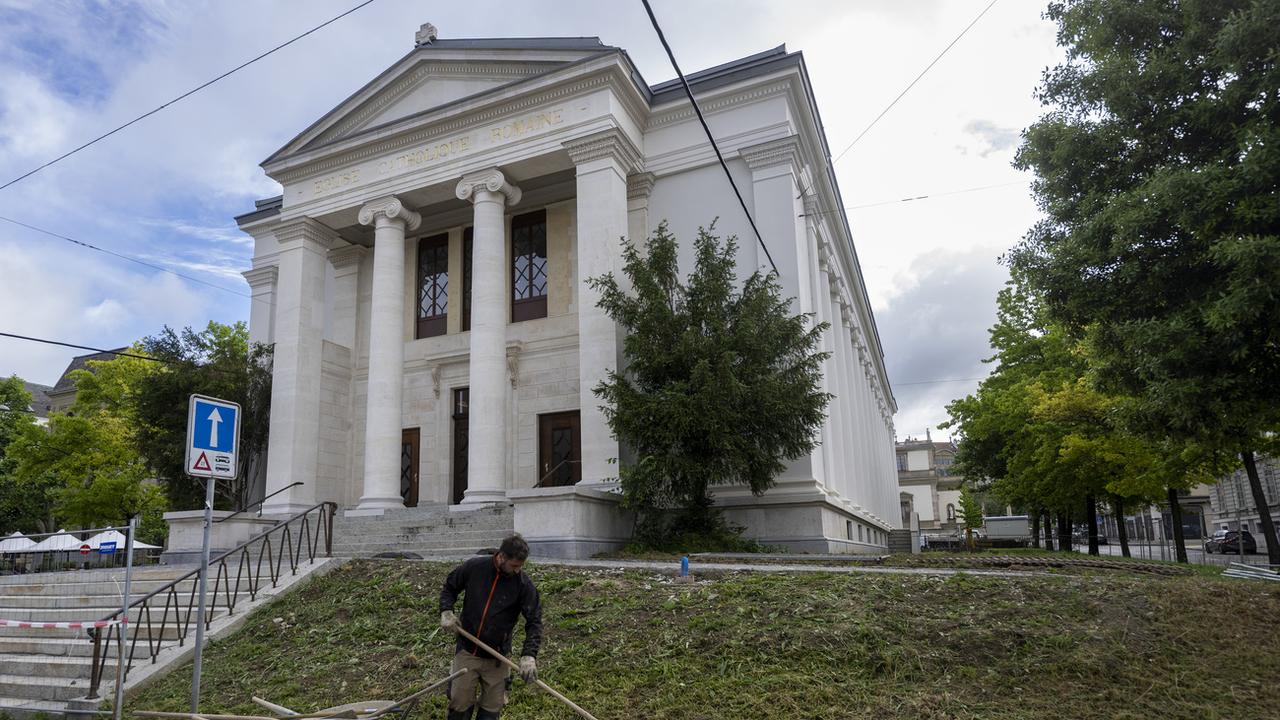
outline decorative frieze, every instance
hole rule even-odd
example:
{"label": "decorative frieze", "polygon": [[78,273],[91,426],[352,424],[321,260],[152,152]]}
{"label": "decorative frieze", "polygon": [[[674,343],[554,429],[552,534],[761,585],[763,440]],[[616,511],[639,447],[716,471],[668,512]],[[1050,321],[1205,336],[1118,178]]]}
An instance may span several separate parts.
{"label": "decorative frieze", "polygon": [[568,152],[574,165],[581,165],[594,160],[607,159],[614,161],[623,171],[626,176],[641,169],[642,156],[640,152],[625,134],[616,129],[609,129],[571,140],[562,144]]}
{"label": "decorative frieze", "polygon": [[803,164],[802,151],[798,135],[792,135],[787,137],[739,149],[739,155],[753,171],[776,166],[789,166],[794,175],[799,175]]}
{"label": "decorative frieze", "polygon": [[655,174],[648,172],[638,172],[628,176],[627,181],[627,200],[637,200],[646,199],[651,195],[655,182]]}
{"label": "decorative frieze", "polygon": [[326,250],[334,245],[339,239],[338,234],[331,228],[309,217],[302,217],[278,225],[273,231],[281,250],[298,243],[312,243],[318,245]]}
{"label": "decorative frieze", "polygon": [[264,291],[270,291],[274,288],[278,275],[278,266],[273,264],[254,268],[241,273],[249,285],[254,294]]}
{"label": "decorative frieze", "polygon": [[343,247],[336,248],[329,251],[328,256],[329,262],[339,277],[357,271],[361,262],[368,252],[364,247],[357,245],[348,245]]}

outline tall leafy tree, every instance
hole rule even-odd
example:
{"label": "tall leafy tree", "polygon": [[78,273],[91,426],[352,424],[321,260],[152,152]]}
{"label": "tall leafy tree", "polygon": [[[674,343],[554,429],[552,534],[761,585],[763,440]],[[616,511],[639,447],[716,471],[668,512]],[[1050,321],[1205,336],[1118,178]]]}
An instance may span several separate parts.
{"label": "tall leafy tree", "polygon": [[162,362],[152,364],[144,382],[135,387],[130,397],[131,408],[138,421],[137,443],[151,473],[163,481],[172,508],[187,509],[203,506],[204,495],[203,483],[185,475],[185,453],[188,401],[190,394],[202,394],[236,402],[241,405],[241,431],[238,452],[240,466],[237,479],[217,482],[215,504],[221,508],[244,508],[259,498],[250,497],[267,448],[271,381],[271,347],[251,343],[244,322],[228,325],[212,322],[199,332],[189,327],[180,332],[169,328],[140,342],[144,352]]}
{"label": "tall leafy tree", "polygon": [[718,516],[712,507],[712,488],[717,485],[744,484],[757,494],[769,489],[787,461],[813,451],[830,396],[821,391],[822,364],[828,355],[818,350],[825,325],[814,325],[808,316],[794,314],[775,277],[756,273],[740,283],[735,272],[737,244],[733,237],[723,240],[703,228],[694,242],[695,265],[686,282],[678,266],[678,242],[663,222],[641,248],[627,239],[623,244],[625,282],[611,274],[589,280],[601,294],[600,305],[625,331],[626,372],[614,371],[595,388],[615,437],[635,450],[636,462],[620,472],[625,505],[636,511],[642,541],[668,533],[715,531]]}
{"label": "tall leafy tree", "polygon": [[1113,0],[1058,0],[1047,7],[1068,60],[1046,72],[1038,96],[1049,112],[1026,131],[1015,164],[1037,174],[1033,189],[1045,216],[1010,255],[1012,269],[1042,295],[1051,318],[1088,341],[1102,389],[1135,398],[1133,424],[1154,440],[1186,441],[1235,453],[1246,467],[1272,562],[1280,565],[1280,545],[1252,459],[1280,420],[1280,242],[1280,70],[1276,46],[1280,0],[1192,0],[1136,3]]}

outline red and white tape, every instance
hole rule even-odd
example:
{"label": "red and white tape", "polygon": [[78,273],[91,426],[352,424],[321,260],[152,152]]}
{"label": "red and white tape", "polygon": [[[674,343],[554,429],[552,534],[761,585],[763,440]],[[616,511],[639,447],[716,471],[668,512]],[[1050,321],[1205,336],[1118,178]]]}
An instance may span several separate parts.
{"label": "red and white tape", "polygon": [[121,619],[78,622],[44,622],[9,620],[0,619],[0,627],[11,627],[45,629],[70,629],[101,628],[119,624],[127,624],[126,620]]}

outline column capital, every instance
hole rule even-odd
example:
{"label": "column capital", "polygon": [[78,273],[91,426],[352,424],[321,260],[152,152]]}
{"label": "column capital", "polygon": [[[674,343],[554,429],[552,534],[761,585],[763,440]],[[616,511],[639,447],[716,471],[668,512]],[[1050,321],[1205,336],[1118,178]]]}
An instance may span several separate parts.
{"label": "column capital", "polygon": [[278,265],[266,265],[248,270],[241,273],[250,286],[251,290],[268,289],[276,282],[278,275]]}
{"label": "column capital", "polygon": [[333,249],[328,252],[328,261],[340,275],[346,274],[340,271],[351,271],[357,267],[367,253],[366,249],[359,245],[348,245]]}
{"label": "column capital", "polygon": [[616,128],[612,128],[564,142],[563,146],[576,166],[600,159],[611,160],[618,165],[624,177],[642,169],[642,154],[625,134]]}
{"label": "column capital", "polygon": [[475,202],[477,192],[484,191],[504,194],[506,205],[514,205],[518,204],[522,196],[521,190],[507,181],[503,173],[495,167],[464,175],[459,182],[456,188],[456,196],[461,200]]}
{"label": "column capital", "polygon": [[654,174],[650,172],[639,172],[631,174],[627,178],[627,194],[628,200],[648,199],[652,192],[656,179]]}
{"label": "column capital", "polygon": [[333,229],[322,223],[309,217],[302,217],[282,224],[274,229],[274,234],[278,242],[282,247],[296,243],[313,243],[326,250],[331,247],[339,240],[339,236]]}
{"label": "column capital", "polygon": [[739,149],[738,154],[747,164],[750,169],[754,171],[777,166],[789,166],[794,174],[799,177],[802,164],[802,153],[798,135],[792,135],[784,138],[773,140]]}
{"label": "column capital", "polygon": [[363,205],[358,213],[358,222],[363,225],[375,225],[378,216],[382,216],[389,220],[398,220],[404,222],[406,230],[413,231],[421,224],[421,215],[407,208],[398,197],[392,195],[372,200]]}

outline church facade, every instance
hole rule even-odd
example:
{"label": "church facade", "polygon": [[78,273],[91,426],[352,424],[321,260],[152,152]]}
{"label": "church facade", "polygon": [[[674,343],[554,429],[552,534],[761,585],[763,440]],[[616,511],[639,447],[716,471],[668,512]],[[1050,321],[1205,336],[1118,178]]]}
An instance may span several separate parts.
{"label": "church facade", "polygon": [[[678,81],[648,86],[623,50],[590,38],[440,39],[424,25],[411,52],[267,159],[262,167],[284,190],[236,220],[253,239],[251,339],[274,345],[274,376],[265,493],[298,484],[269,498],[263,511],[283,515],[329,499],[354,516],[425,504],[447,504],[458,510],[511,504],[517,528],[542,552],[579,557],[626,542],[631,522],[618,507],[616,458],[623,456],[591,390],[620,360],[621,331],[600,309],[586,279],[621,270],[620,237],[642,239],[664,219],[682,243],[682,267],[692,267],[692,237],[719,216],[717,231],[740,237],[739,265],[743,278],[766,261]],[[758,498],[737,487],[717,490],[717,503],[754,538],[810,552],[876,552],[899,516],[892,419],[895,408],[870,308],[802,56],[779,48],[690,75],[689,80],[797,310],[829,323],[824,385],[834,398],[816,451],[791,463],[772,489]]]}

